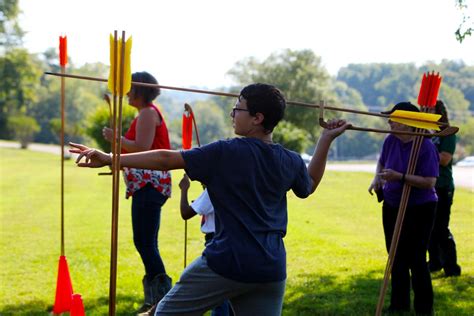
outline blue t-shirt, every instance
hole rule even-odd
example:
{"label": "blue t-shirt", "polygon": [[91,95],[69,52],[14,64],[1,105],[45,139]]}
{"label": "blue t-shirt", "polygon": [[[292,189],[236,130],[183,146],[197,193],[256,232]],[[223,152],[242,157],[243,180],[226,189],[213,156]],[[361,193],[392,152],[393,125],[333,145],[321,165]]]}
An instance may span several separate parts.
{"label": "blue t-shirt", "polygon": [[[403,173],[407,173],[409,159],[413,143],[413,141],[405,143],[398,138],[392,135],[388,135],[383,144],[382,152],[379,159],[380,164],[386,169],[391,169]],[[438,177],[439,167],[439,156],[435,146],[429,139],[424,138],[422,142],[414,174],[425,177]],[[386,203],[393,207],[398,207],[400,202],[404,184],[402,181],[387,181],[383,188],[384,199]],[[413,206],[431,202],[437,201],[436,188],[426,189],[417,188],[412,186],[408,202],[408,206]]]}
{"label": "blue t-shirt", "polygon": [[210,198],[215,210],[216,233],[210,244],[206,248],[203,254],[207,259],[208,266],[215,272],[224,277],[241,282],[274,282],[286,279],[286,254],[283,242],[287,227],[287,207],[286,192],[291,189],[299,198],[306,198],[311,192],[311,181],[303,160],[297,153],[290,151],[277,144],[267,144],[256,138],[236,138],[224,141],[218,141],[205,146],[181,152],[186,165],[186,171],[190,178],[201,182],[206,185]]}

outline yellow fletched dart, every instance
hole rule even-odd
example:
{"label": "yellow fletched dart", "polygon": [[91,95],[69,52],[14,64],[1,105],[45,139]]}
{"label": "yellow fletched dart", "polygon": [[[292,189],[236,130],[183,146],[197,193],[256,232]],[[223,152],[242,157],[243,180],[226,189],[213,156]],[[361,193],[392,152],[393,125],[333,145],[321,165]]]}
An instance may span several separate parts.
{"label": "yellow fletched dart", "polygon": [[441,115],[421,112],[406,111],[400,110],[395,110],[390,116],[390,120],[403,124],[414,127],[440,131],[440,126],[436,123],[441,117]]}
{"label": "yellow fletched dart", "polygon": [[110,34],[110,70],[108,82],[108,88],[112,94],[117,95],[124,96],[130,90],[131,86],[131,55],[132,37],[129,37],[125,43],[124,57],[123,84],[123,93],[121,94],[119,93],[120,71],[120,64],[122,48],[122,42],[121,38],[118,39],[117,44],[117,78],[118,82],[116,84],[114,81],[114,74],[115,70],[114,59],[114,37]]}

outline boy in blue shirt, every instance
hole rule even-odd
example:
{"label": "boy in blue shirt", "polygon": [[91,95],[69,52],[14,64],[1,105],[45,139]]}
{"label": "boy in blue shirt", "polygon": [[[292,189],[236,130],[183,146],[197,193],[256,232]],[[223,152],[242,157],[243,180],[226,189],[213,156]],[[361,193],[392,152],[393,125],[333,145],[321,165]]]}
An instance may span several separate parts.
{"label": "boy in blue shirt", "polygon": [[[315,191],[323,176],[330,145],[334,139],[345,131],[349,125],[343,120],[332,120],[328,122],[328,128],[323,130],[319,139],[312,159],[307,167],[298,153],[290,151],[272,141],[272,131],[284,115],[286,102],[281,92],[272,85],[258,83],[249,85],[242,89],[231,114],[235,134],[243,137],[219,141],[197,148],[185,151],[159,150],[121,155],[121,166],[161,170],[184,169],[190,178],[206,185],[215,213],[216,234],[204,250],[203,254],[185,269],[180,279],[159,304],[155,315],[199,315],[221,303],[225,299],[229,299],[236,315],[281,315],[286,279],[286,254],[283,242],[287,226],[287,207],[286,192],[291,189],[298,197],[305,198]],[[111,155],[79,144],[71,144],[73,153],[78,153],[77,166],[96,168],[111,164]]]}

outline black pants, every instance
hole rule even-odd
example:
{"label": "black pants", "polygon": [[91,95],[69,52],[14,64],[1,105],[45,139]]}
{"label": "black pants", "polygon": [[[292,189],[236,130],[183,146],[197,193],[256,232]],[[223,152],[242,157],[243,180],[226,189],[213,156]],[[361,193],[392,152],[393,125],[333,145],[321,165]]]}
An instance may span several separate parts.
{"label": "black pants", "polygon": [[[397,310],[410,310],[410,288],[413,287],[414,295],[414,304],[415,312],[423,314],[431,314],[433,306],[433,292],[430,274],[426,260],[426,254],[435,214],[436,202],[428,203],[407,208],[393,265],[391,276],[391,308]],[[395,208],[383,203],[383,222],[387,252],[389,250],[393,234],[398,211],[398,206]]]}
{"label": "black pants", "polygon": [[158,233],[160,226],[161,209],[168,198],[156,190],[151,184],[147,184],[142,188],[135,192],[132,197],[132,223],[134,244],[142,259],[147,277],[152,280],[156,275],[166,273],[162,259],[159,252],[158,241]]}
{"label": "black pants", "polygon": [[433,270],[439,270],[443,267],[447,275],[458,274],[460,269],[457,263],[456,245],[452,234],[449,229],[449,223],[450,219],[451,207],[453,201],[454,189],[444,188],[435,188],[438,196],[438,202],[435,219],[430,241],[429,250],[429,257],[430,265]]}

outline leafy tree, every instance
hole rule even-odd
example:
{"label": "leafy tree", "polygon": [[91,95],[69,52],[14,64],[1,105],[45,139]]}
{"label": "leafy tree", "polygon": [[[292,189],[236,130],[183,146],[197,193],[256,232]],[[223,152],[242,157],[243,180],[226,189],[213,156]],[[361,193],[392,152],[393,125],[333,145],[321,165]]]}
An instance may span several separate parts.
{"label": "leafy tree", "polygon": [[457,0],[456,3],[456,7],[461,11],[463,15],[462,20],[458,28],[455,32],[456,39],[457,39],[461,44],[466,37],[467,36],[471,36],[474,31],[474,26],[473,22],[469,23],[469,21],[471,17],[466,13],[468,6],[466,2],[468,0]]}
{"label": "leafy tree", "polygon": [[18,4],[18,0],[2,0],[0,3],[0,53],[1,51],[5,52],[12,48],[20,46],[21,44],[24,33],[21,29],[18,23],[18,15],[20,11]]}
{"label": "leafy tree", "polygon": [[462,152],[461,156],[466,156],[474,154],[474,119],[471,115],[466,121],[466,122],[460,125],[460,129],[458,133],[458,146],[456,151]]}
{"label": "leafy tree", "polygon": [[[284,93],[287,100],[316,103],[323,99],[328,100],[329,103],[333,103],[335,96],[330,88],[330,77],[328,73],[321,63],[321,58],[317,56],[310,50],[295,51],[287,49],[277,53],[272,54],[261,63],[252,57],[243,60],[237,63],[234,68],[228,72],[242,86],[254,82],[264,82],[273,84],[279,88]],[[309,132],[312,139],[314,140],[318,132],[319,128],[317,124],[318,116],[317,111],[311,110],[296,106],[288,106],[285,115],[285,120],[290,122],[295,126]]]}
{"label": "leafy tree", "polygon": [[284,144],[286,148],[294,151],[299,153],[303,153],[312,143],[308,137],[308,133],[304,130],[295,126],[295,125],[288,121],[281,121],[274,130],[273,139],[274,142]]}
{"label": "leafy tree", "polygon": [[37,100],[37,92],[39,88],[39,81],[38,79],[41,75],[41,63],[24,49],[18,48],[7,51],[5,55],[0,57],[1,80],[0,81],[0,138],[10,138],[11,136],[6,128],[6,124],[8,116],[21,114],[25,114],[30,111]]}
{"label": "leafy tree", "polygon": [[[83,80],[65,79],[65,121],[66,137],[65,141],[84,141],[84,138],[87,134],[83,126],[87,126],[86,120],[95,109],[106,104],[101,97],[105,92],[105,86],[98,83]],[[43,75],[37,79],[41,84],[38,94],[38,100],[35,105],[31,110],[32,115],[35,117],[42,128],[35,140],[39,142],[48,143],[56,142],[59,140],[57,130],[51,128],[55,124],[51,124],[61,117],[60,107],[61,83],[60,78]],[[68,71],[81,73],[85,75],[103,77],[107,71],[107,67],[100,63],[92,64],[88,64],[76,69],[73,63],[69,62]],[[48,49],[44,54],[40,55],[45,70],[52,71],[58,71],[58,57],[53,49]],[[123,105],[127,107],[125,100]]]}
{"label": "leafy tree", "polygon": [[[335,140],[335,144],[331,149],[331,157],[338,159],[352,159],[373,156],[379,152],[381,144],[384,138],[382,134],[351,131],[347,131]],[[358,91],[348,87],[345,83],[338,81],[334,81],[334,89],[341,103],[347,108],[362,111],[369,111],[362,101],[362,98]],[[385,119],[365,115],[348,113],[339,113],[338,116],[343,118],[355,126],[378,128],[386,128]]]}
{"label": "leafy tree", "polygon": [[40,130],[40,127],[34,118],[21,114],[20,115],[10,116],[8,119],[8,127],[11,131],[15,140],[19,141],[22,149],[26,149],[28,145],[33,139],[34,135]]}
{"label": "leafy tree", "polygon": [[[111,117],[109,109],[105,105],[97,108],[95,112],[91,114],[88,120],[89,124],[86,130],[87,135],[91,137],[97,144],[99,148],[107,152],[111,152],[111,144],[105,140],[102,134],[102,130],[104,126],[111,127]],[[127,131],[132,122],[136,115],[136,110],[129,106],[124,106],[122,113],[122,135]]]}
{"label": "leafy tree", "polygon": [[357,90],[361,94],[364,104],[384,109],[391,105],[417,96],[416,86],[419,84],[419,71],[414,64],[396,64],[375,63],[371,64],[351,64],[340,69],[337,76],[337,80],[345,82],[350,87]]}

